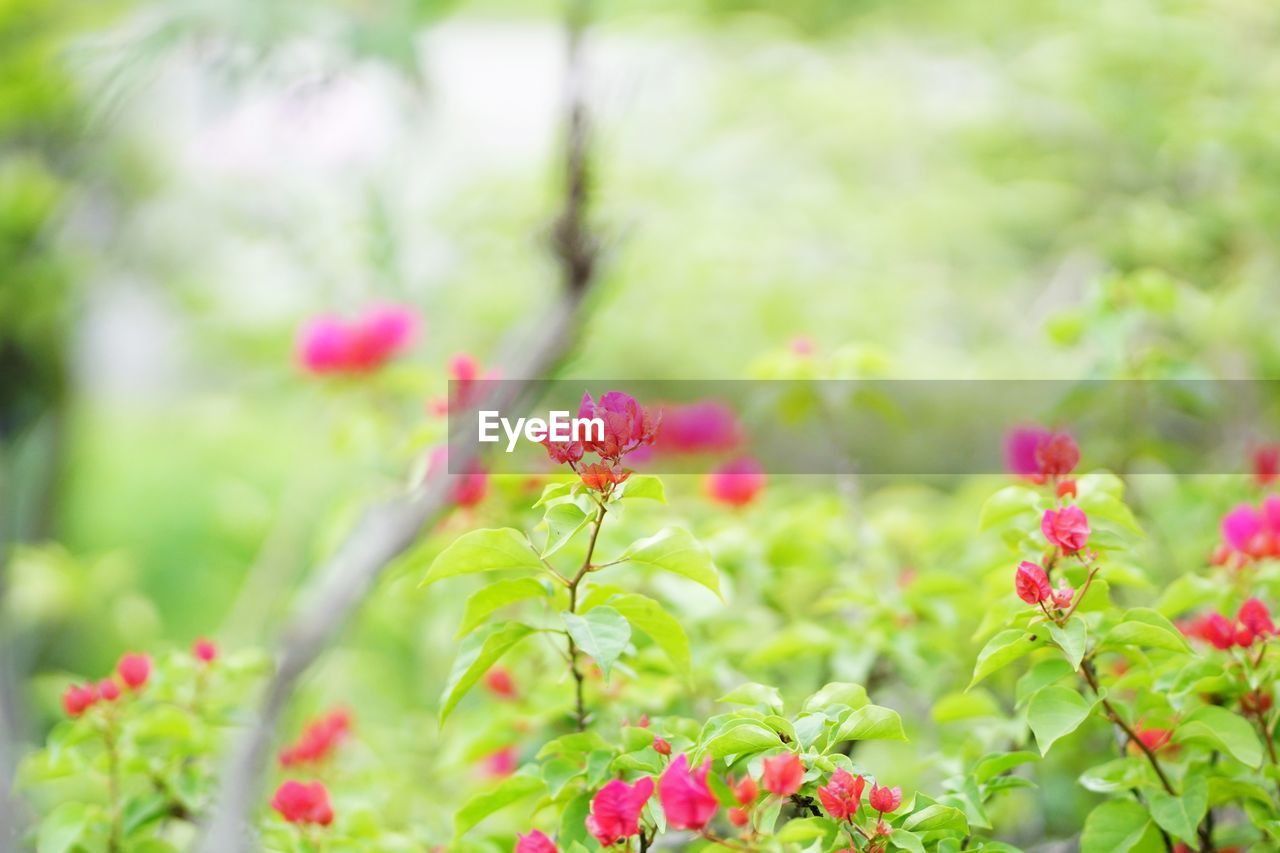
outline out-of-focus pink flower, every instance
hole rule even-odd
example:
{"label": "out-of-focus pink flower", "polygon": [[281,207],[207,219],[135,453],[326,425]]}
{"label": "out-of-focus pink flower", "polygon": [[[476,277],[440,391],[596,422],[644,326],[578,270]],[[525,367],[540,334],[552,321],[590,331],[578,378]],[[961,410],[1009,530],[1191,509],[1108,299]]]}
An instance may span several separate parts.
{"label": "out-of-focus pink flower", "polygon": [[665,405],[662,410],[661,424],[654,445],[658,450],[668,453],[708,453],[729,451],[739,446],[743,437],[742,429],[733,410],[725,404],[715,401],[700,401],[681,405]]}
{"label": "out-of-focus pink flower", "polygon": [[485,674],[484,683],[487,689],[497,697],[505,699],[512,699],[517,697],[518,693],[516,686],[509,671],[501,666],[494,666]]}
{"label": "out-of-focus pink flower", "polygon": [[586,819],[586,826],[591,835],[604,847],[609,847],[640,832],[639,819],[644,806],[654,791],[653,778],[645,776],[632,785],[618,779],[610,780],[592,799],[589,815]]}
{"label": "out-of-focus pink flower", "polygon": [[457,505],[465,507],[473,506],[481,502],[487,494],[488,482],[488,474],[478,460],[472,460],[466,473],[456,474],[449,473],[449,454],[447,445],[441,445],[432,451],[426,474],[428,479],[438,476],[449,477],[452,483],[451,496]]}
{"label": "out-of-focus pink flower", "polygon": [[294,744],[282,750],[278,756],[280,764],[286,767],[317,762],[327,759],[338,745],[349,735],[351,727],[350,713],[342,709],[336,709],[328,714],[312,721],[306,725],[298,741]]}
{"label": "out-of-focus pink flower", "polygon": [[655,735],[652,746],[657,753],[664,756],[670,756],[672,749],[671,744],[665,739],[660,736]]}
{"label": "out-of-focus pink flower", "polygon": [[812,355],[815,349],[812,339],[805,336],[797,336],[790,341],[789,348],[793,354],[804,357]]}
{"label": "out-of-focus pink flower", "polygon": [[1236,618],[1253,635],[1266,637],[1276,634],[1276,628],[1271,618],[1269,610],[1262,601],[1255,597],[1247,600],[1240,607]]}
{"label": "out-of-focus pink flower", "polygon": [[518,750],[513,746],[509,746],[490,753],[484,758],[482,764],[484,773],[491,777],[500,778],[512,775],[518,767]]}
{"label": "out-of-focus pink flower", "polygon": [[80,685],[72,684],[67,687],[62,696],[62,706],[67,715],[71,717],[79,717],[98,700],[98,691],[93,685]]}
{"label": "out-of-focus pink flower", "polygon": [[543,833],[537,830],[533,830],[525,835],[518,835],[514,853],[559,853],[555,844]]}
{"label": "out-of-focus pink flower", "polygon": [[793,753],[789,752],[765,758],[763,762],[762,783],[765,790],[780,797],[788,797],[797,792],[802,785],[805,769],[798,756]]}
{"label": "out-of-focus pink flower", "polygon": [[1170,743],[1172,732],[1168,729],[1139,727],[1135,733],[1139,741],[1153,752],[1167,747]]}
{"label": "out-of-focus pink flower", "polygon": [[1263,531],[1263,515],[1249,504],[1240,504],[1227,513],[1221,521],[1221,531],[1224,541],[1236,551],[1247,553],[1253,548],[1255,540]]}
{"label": "out-of-focus pink flower", "polygon": [[728,813],[728,817],[731,824],[736,827],[745,827],[750,821],[750,815],[747,810],[740,808],[731,808]]}
{"label": "out-of-focus pink flower", "polygon": [[767,478],[760,463],[749,457],[741,457],[722,464],[707,476],[705,486],[708,495],[717,502],[740,507],[752,502],[766,485]]}
{"label": "out-of-focus pink flower", "polygon": [[900,787],[895,786],[891,788],[881,786],[877,783],[873,785],[872,789],[868,796],[868,801],[871,807],[882,814],[893,811],[901,804],[902,794]]}
{"label": "out-of-focus pink flower", "polygon": [[1047,575],[1043,568],[1037,564],[1029,561],[1022,561],[1015,571],[1015,590],[1020,599],[1029,604],[1036,604],[1049,599],[1053,594]]}
{"label": "out-of-focus pink flower", "polygon": [[844,769],[837,769],[829,779],[827,785],[818,788],[819,798],[831,817],[836,820],[852,819],[859,808],[866,780],[861,776],[855,777]]}
{"label": "out-of-focus pink flower", "polygon": [[311,319],[299,330],[296,345],[299,362],[307,371],[317,374],[337,373],[348,369],[349,331],[343,319],[330,315],[321,315]]}
{"label": "out-of-focus pink flower", "polygon": [[677,829],[699,830],[706,826],[718,809],[718,801],[710,790],[707,780],[711,764],[709,757],[696,771],[690,772],[687,756],[682,754],[669,764],[659,780],[658,791],[663,811],[670,826]]}
{"label": "out-of-focus pink flower", "polygon": [[1280,475],[1280,445],[1272,444],[1257,448],[1254,452],[1252,458],[1253,473],[1256,481],[1260,486],[1265,486],[1275,481]]}
{"label": "out-of-focus pink flower", "polygon": [[1088,520],[1083,510],[1074,505],[1058,510],[1046,510],[1041,523],[1042,532],[1048,541],[1068,554],[1078,552],[1087,545],[1090,532]]}
{"label": "out-of-focus pink flower", "polygon": [[404,306],[381,305],[372,307],[351,323],[332,315],[323,315],[313,318],[302,326],[297,337],[296,349],[299,362],[304,369],[315,374],[360,373],[373,371],[410,346],[416,336],[419,323],[414,311]]}
{"label": "out-of-focus pink flower", "polygon": [[148,680],[152,667],[151,658],[145,654],[129,653],[122,656],[117,665],[117,672],[126,686],[133,690],[137,690],[144,686]]}
{"label": "out-of-focus pink flower", "polygon": [[1013,428],[1006,436],[1004,452],[1006,468],[1013,474],[1041,482],[1050,477],[1060,477],[1071,473],[1079,462],[1079,448],[1073,438],[1065,432],[1056,433],[1039,426]]}
{"label": "out-of-focus pink flower", "polygon": [[99,681],[96,687],[96,691],[99,697],[103,700],[109,702],[115,701],[121,694],[120,688],[117,682],[111,678],[107,678]]}
{"label": "out-of-focus pink flower", "polygon": [[332,822],[334,815],[329,799],[328,791],[321,782],[303,783],[292,779],[283,783],[277,790],[270,804],[287,822],[298,824],[312,824],[327,826]]}
{"label": "out-of-focus pink flower", "polygon": [[206,664],[213,662],[217,656],[217,650],[215,644],[204,638],[200,638],[193,643],[192,652],[193,656],[199,661]]}
{"label": "out-of-focus pink flower", "polygon": [[748,775],[735,784],[730,778],[730,788],[736,800],[743,805],[748,805],[754,802],[758,794],[758,787],[752,776]]}

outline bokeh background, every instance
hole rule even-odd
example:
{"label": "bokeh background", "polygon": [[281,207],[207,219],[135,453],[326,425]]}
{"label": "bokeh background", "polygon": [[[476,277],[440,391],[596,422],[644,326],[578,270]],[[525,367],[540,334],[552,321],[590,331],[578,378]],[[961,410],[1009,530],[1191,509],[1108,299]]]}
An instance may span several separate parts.
{"label": "bokeh background", "polygon": [[[301,374],[292,355],[295,330],[309,316],[388,300],[416,306],[425,327],[402,381],[424,401],[443,392],[447,357],[464,350],[484,361],[506,328],[546,306],[558,288],[546,236],[559,201],[565,34],[560,4],[537,2],[166,0],[162,2],[11,0],[0,5],[0,486],[9,556],[3,620],[23,683],[20,730],[35,738],[52,721],[65,673],[105,671],[123,648],[183,645],[202,634],[245,648],[268,640],[311,565],[330,549],[362,502],[403,482],[410,452],[386,436],[388,419],[413,422],[417,411],[367,391],[318,383]],[[605,241],[599,293],[566,376],[670,379],[766,376],[797,337],[831,358],[831,374],[910,378],[1269,377],[1280,371],[1277,271],[1280,260],[1280,18],[1266,0],[1125,0],[1091,3],[698,0],[694,2],[594,3],[587,48],[594,223]],[[312,686],[322,702],[369,688],[371,718],[390,732],[414,728],[429,712],[453,652],[449,629],[431,627],[432,602],[407,579],[381,594]],[[1212,539],[1212,509],[1205,508],[1198,536]]]}

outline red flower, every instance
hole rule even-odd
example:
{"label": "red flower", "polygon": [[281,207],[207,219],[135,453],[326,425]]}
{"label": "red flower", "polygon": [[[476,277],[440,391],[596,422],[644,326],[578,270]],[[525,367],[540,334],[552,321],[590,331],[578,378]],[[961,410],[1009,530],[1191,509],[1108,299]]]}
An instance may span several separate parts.
{"label": "red flower", "polygon": [[852,819],[859,808],[866,781],[862,776],[855,777],[844,769],[837,769],[829,779],[827,785],[818,788],[819,798],[831,817],[837,820]]}
{"label": "red flower", "polygon": [[516,686],[508,670],[501,666],[494,666],[486,673],[484,681],[486,688],[499,698],[508,699],[513,699],[517,697],[518,693]]}
{"label": "red flower", "polygon": [[1069,496],[1073,498],[1077,497],[1077,482],[1073,479],[1063,479],[1057,484],[1056,491],[1057,496],[1061,498]]}
{"label": "red flower", "polygon": [[558,847],[544,834],[536,829],[525,835],[518,835],[514,853],[558,853]]}
{"label": "red flower", "polygon": [[79,717],[98,700],[98,694],[93,685],[78,685],[72,684],[67,687],[62,696],[62,703],[64,711],[71,717]]}
{"label": "red flower", "polygon": [[1037,446],[1036,455],[1040,473],[1046,476],[1064,476],[1074,470],[1080,459],[1079,447],[1073,438],[1067,433],[1053,433],[1044,438]]}
{"label": "red flower", "polygon": [[1018,597],[1028,604],[1036,604],[1050,598],[1053,594],[1046,572],[1038,564],[1023,560],[1018,566],[1015,573],[1015,587]]}
{"label": "red flower", "polygon": [[655,735],[652,746],[654,750],[661,755],[666,756],[670,756],[672,749],[670,743],[660,736]]}
{"label": "red flower", "polygon": [[736,800],[743,805],[748,805],[752,803],[758,795],[758,788],[754,780],[748,775],[736,784],[731,784],[731,789]]}
{"label": "red flower", "polygon": [[1226,618],[1217,613],[1212,613],[1202,619],[1199,623],[1197,633],[1201,638],[1209,642],[1215,647],[1221,650],[1231,649],[1235,642],[1235,634],[1233,626]]}
{"label": "red flower", "polygon": [[114,701],[120,697],[120,688],[116,681],[111,678],[100,680],[96,687],[97,694],[102,700],[110,702]]}
{"label": "red flower", "polygon": [[217,648],[209,639],[201,638],[195,641],[192,648],[192,655],[199,661],[206,664],[210,663],[216,659],[217,655]]}
{"label": "red flower", "polygon": [[748,812],[741,808],[733,808],[728,813],[729,822],[736,827],[742,827],[747,825],[750,820],[750,816]]}
{"label": "red flower", "polygon": [[617,779],[611,780],[592,799],[589,815],[586,820],[586,826],[591,835],[605,848],[640,833],[639,820],[643,807],[653,793],[654,783],[651,777],[643,777],[632,785]]}
{"label": "red flower", "polygon": [[780,797],[788,797],[797,792],[803,783],[805,769],[798,756],[790,752],[766,758],[763,762],[762,785],[768,791]]}
{"label": "red flower", "polygon": [[[634,398],[621,392],[611,391],[602,395],[597,404],[588,392],[583,395],[578,417],[589,419],[596,418],[604,422],[604,438],[583,442],[586,449],[596,453],[604,459],[617,463],[623,456],[654,441],[661,418],[640,406]],[[594,439],[594,431],[588,430]]]}
{"label": "red flower", "polygon": [[148,681],[152,666],[151,658],[144,654],[130,653],[122,656],[117,665],[117,671],[124,684],[131,689],[138,690]]}
{"label": "red flower", "polygon": [[1261,486],[1266,486],[1280,477],[1280,445],[1272,445],[1262,446],[1253,452],[1253,471],[1256,482]]}
{"label": "red flower", "polygon": [[881,814],[895,810],[901,804],[902,796],[900,787],[881,787],[878,783],[873,785],[868,797],[869,805]]}
{"label": "red flower", "polygon": [[592,463],[583,468],[580,475],[582,481],[588,488],[600,492],[604,492],[614,485],[624,482],[632,474],[629,470],[603,463]]}
{"label": "red flower", "polygon": [[750,457],[742,457],[722,464],[708,475],[706,481],[706,491],[713,500],[733,506],[743,506],[753,501],[766,484],[767,478],[760,463]]}
{"label": "red flower", "polygon": [[1276,628],[1270,616],[1269,611],[1265,604],[1256,597],[1246,600],[1240,607],[1236,618],[1251,634],[1265,637],[1276,634]]}
{"label": "red flower", "polygon": [[690,772],[687,756],[682,754],[669,764],[659,780],[658,791],[663,810],[670,826],[677,829],[699,830],[706,826],[718,809],[718,802],[710,790],[707,781],[711,763],[709,757],[696,771]]}
{"label": "red flower", "polygon": [[351,727],[350,715],[345,711],[340,709],[331,712],[324,717],[312,721],[305,727],[298,741],[280,752],[279,761],[285,767],[321,761],[329,757],[338,744],[348,735]]}
{"label": "red flower", "polygon": [[288,822],[312,824],[327,826],[332,822],[334,816],[327,790],[319,781],[306,784],[290,779],[279,786],[271,802],[271,806]]}
{"label": "red flower", "polygon": [[1086,515],[1079,507],[1072,505],[1059,510],[1047,510],[1043,516],[1041,526],[1042,532],[1051,544],[1056,545],[1068,554],[1077,552],[1084,548],[1088,541],[1090,529]]}
{"label": "red flower", "polygon": [[1161,728],[1139,728],[1136,732],[1138,740],[1148,749],[1154,752],[1163,748],[1169,744],[1172,733],[1170,730]]}

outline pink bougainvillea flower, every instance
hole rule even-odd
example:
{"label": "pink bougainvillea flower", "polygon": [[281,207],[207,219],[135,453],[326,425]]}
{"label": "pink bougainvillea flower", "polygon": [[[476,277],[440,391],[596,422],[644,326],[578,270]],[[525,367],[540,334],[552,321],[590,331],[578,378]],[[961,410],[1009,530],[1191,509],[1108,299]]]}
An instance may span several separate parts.
{"label": "pink bougainvillea flower", "polygon": [[654,791],[653,778],[645,776],[632,785],[618,779],[610,780],[592,799],[586,825],[589,832],[602,846],[609,847],[640,832],[639,821],[644,806]]}
{"label": "pink bougainvillea flower", "polygon": [[451,482],[450,495],[456,505],[463,507],[470,507],[478,504],[487,496],[488,486],[488,473],[478,460],[472,460],[468,466],[466,472],[454,474],[449,472],[449,453],[447,445],[441,445],[433,450],[427,468],[426,478],[430,480],[437,476],[448,477]]}
{"label": "pink bougainvillea flower", "polygon": [[1249,553],[1255,544],[1255,540],[1264,532],[1264,519],[1262,513],[1247,504],[1239,504],[1223,517],[1221,524],[1222,537],[1229,546],[1238,552]]}
{"label": "pink bougainvillea flower", "polygon": [[618,391],[612,391],[604,393],[597,403],[588,392],[583,395],[578,414],[579,418],[597,418],[604,422],[603,439],[583,442],[586,449],[615,464],[625,455],[641,447],[653,444],[661,422],[662,417],[639,405],[635,398]]}
{"label": "pink bougainvillea flower", "polygon": [[672,751],[671,744],[665,739],[660,736],[655,735],[652,745],[654,750],[659,754],[665,756],[669,756]]}
{"label": "pink bougainvillea flower", "polygon": [[1201,620],[1198,626],[1197,632],[1199,636],[1220,650],[1230,649],[1235,644],[1235,633],[1234,628],[1228,620],[1220,614],[1212,613]]}
{"label": "pink bougainvillea flower", "polygon": [[677,829],[701,830],[714,817],[719,805],[717,800],[710,790],[707,780],[711,765],[710,757],[695,771],[690,772],[687,756],[682,754],[669,764],[659,780],[658,791],[662,807],[669,825]]}
{"label": "pink bougainvillea flower", "polygon": [[590,489],[600,492],[606,492],[614,486],[626,481],[632,473],[630,470],[604,463],[593,463],[583,467],[580,473],[581,481]]}
{"label": "pink bougainvillea flower", "polygon": [[332,315],[321,315],[310,320],[300,328],[296,343],[298,361],[305,370],[314,374],[363,373],[375,370],[411,345],[417,333],[419,323],[413,311],[405,306],[385,305],[371,308],[351,323]]}
{"label": "pink bougainvillea flower", "polygon": [[558,848],[545,834],[537,830],[533,830],[527,834],[517,836],[517,842],[514,849],[514,853],[559,853]]}
{"label": "pink bougainvillea flower", "polygon": [[748,775],[734,785],[731,780],[730,787],[735,798],[741,805],[749,805],[758,797],[758,786],[752,777]]}
{"label": "pink bougainvillea flower", "polygon": [[341,709],[336,709],[328,714],[312,721],[306,725],[298,741],[294,744],[282,750],[278,756],[280,764],[285,767],[320,762],[331,756],[335,748],[349,735],[351,727],[350,713]]}
{"label": "pink bougainvillea flower", "polygon": [[96,691],[99,698],[108,702],[112,702],[119,698],[121,691],[118,683],[113,678],[107,678],[99,681],[96,687]]}
{"label": "pink bougainvillea flower", "polygon": [[780,797],[788,797],[797,792],[803,783],[805,768],[797,755],[788,752],[764,759],[761,780],[764,789]]}
{"label": "pink bougainvillea flower", "polygon": [[195,658],[202,663],[207,664],[211,663],[217,658],[217,650],[215,644],[204,638],[199,638],[193,644],[192,649],[192,653]]}
{"label": "pink bougainvillea flower", "polygon": [[1135,733],[1139,741],[1150,750],[1154,752],[1166,748],[1170,743],[1172,732],[1168,729],[1139,727]]}
{"label": "pink bougainvillea flower", "polygon": [[132,690],[137,690],[142,688],[148,680],[151,672],[152,666],[151,658],[145,654],[129,653],[122,656],[117,665],[117,672],[124,684]]}
{"label": "pink bougainvillea flower", "polygon": [[1061,477],[1071,473],[1079,462],[1080,455],[1078,446],[1073,438],[1065,432],[1056,433],[1039,426],[1015,427],[1006,435],[1004,451],[1006,469],[1012,473],[1040,483],[1050,477]]}
{"label": "pink bougainvillea flower", "polygon": [[513,746],[508,746],[490,753],[484,757],[481,763],[481,767],[485,775],[492,778],[502,778],[512,775],[518,769],[518,750]]}
{"label": "pink bougainvillea flower", "polygon": [[814,342],[809,338],[805,336],[797,336],[790,341],[789,348],[793,354],[804,357],[812,355],[815,350]]}
{"label": "pink bougainvillea flower", "polygon": [[873,785],[868,797],[869,806],[882,814],[893,811],[901,804],[902,794],[900,787],[881,787],[878,783]]}
{"label": "pink bougainvillea flower", "polygon": [[572,441],[560,442],[553,442],[548,439],[542,442],[551,460],[559,464],[569,464],[571,467],[581,460],[585,452],[585,448],[581,442]]}
{"label": "pink bougainvillea flower", "polygon": [[1270,616],[1269,610],[1262,601],[1255,597],[1247,600],[1241,605],[1237,614],[1237,620],[1253,635],[1265,637],[1275,635],[1276,628]]}
{"label": "pink bougainvillea flower", "polygon": [[327,826],[333,821],[334,815],[329,799],[328,791],[321,782],[304,783],[294,780],[288,780],[281,784],[275,793],[270,806],[280,814],[283,819],[293,824],[311,824]]}
{"label": "pink bougainvillea flower", "polygon": [[1075,595],[1075,589],[1069,585],[1065,580],[1060,578],[1058,586],[1053,593],[1053,602],[1059,608],[1065,610],[1070,607]]}
{"label": "pink bougainvillea flower", "polygon": [[485,687],[496,696],[503,699],[515,699],[519,694],[510,672],[502,666],[494,666],[485,674],[484,681]]}
{"label": "pink bougainvillea flower", "polygon": [[743,506],[753,501],[766,484],[766,476],[760,463],[750,457],[742,457],[722,464],[708,475],[705,483],[707,494],[715,501],[733,506]]}
{"label": "pink bougainvillea flower", "polygon": [[66,714],[71,717],[79,717],[98,700],[98,693],[94,685],[81,685],[71,684],[65,689],[62,695],[62,705]]}
{"label": "pink bougainvillea flower", "polygon": [[750,821],[750,815],[748,811],[742,808],[735,807],[729,810],[728,814],[728,818],[731,824],[736,827],[745,827]]}
{"label": "pink bougainvillea flower", "polygon": [[660,451],[670,453],[706,453],[730,451],[739,446],[743,438],[742,429],[733,410],[725,404],[715,401],[701,401],[687,404],[663,406],[660,424],[654,446]]}
{"label": "pink bougainvillea flower", "polygon": [[347,356],[349,345],[349,330],[342,319],[331,315],[321,315],[311,319],[299,330],[296,346],[298,360],[302,367],[311,373],[320,374],[338,373],[347,369]]}
{"label": "pink bougainvillea flower", "polygon": [[1035,563],[1028,561],[1022,561],[1015,571],[1015,587],[1018,597],[1028,604],[1036,604],[1049,599],[1053,594],[1047,575],[1042,567]]}
{"label": "pink bougainvillea flower", "polygon": [[829,779],[827,785],[818,788],[819,798],[831,817],[837,820],[851,820],[859,808],[866,781],[862,776],[855,777],[844,769],[837,769]]}
{"label": "pink bougainvillea flower", "polygon": [[1280,445],[1271,444],[1257,448],[1252,455],[1252,465],[1255,481],[1261,486],[1266,486],[1275,481],[1280,475]]}
{"label": "pink bougainvillea flower", "polygon": [[1062,549],[1064,553],[1073,554],[1083,549],[1087,544],[1090,533],[1090,528],[1085,512],[1076,506],[1068,506],[1060,510],[1047,510],[1042,518],[1041,531],[1050,543]]}
{"label": "pink bougainvillea flower", "polygon": [[1037,447],[1036,454],[1040,474],[1050,477],[1060,477],[1070,474],[1079,463],[1080,453],[1078,445],[1069,434],[1060,432],[1048,435]]}

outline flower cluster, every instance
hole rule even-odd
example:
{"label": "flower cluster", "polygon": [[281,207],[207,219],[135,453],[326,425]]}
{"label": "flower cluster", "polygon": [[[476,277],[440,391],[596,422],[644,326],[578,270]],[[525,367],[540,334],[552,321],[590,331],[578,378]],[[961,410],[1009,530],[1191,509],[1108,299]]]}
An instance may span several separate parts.
{"label": "flower cluster", "polygon": [[144,654],[128,653],[119,658],[114,674],[95,683],[73,684],[67,687],[62,696],[62,707],[70,717],[79,717],[99,702],[114,702],[121,696],[122,686],[131,691],[140,691],[146,684],[151,674],[152,664],[150,657]]}
{"label": "flower cluster", "polygon": [[312,374],[360,374],[375,371],[412,344],[417,334],[419,324],[415,313],[406,306],[374,306],[352,322],[330,314],[313,318],[300,329],[296,344],[297,359],[303,368]]}
{"label": "flower cluster", "polygon": [[[1005,445],[1005,463],[1009,471],[1037,483],[1042,483],[1052,480],[1056,481],[1070,474],[1080,461],[1080,450],[1072,436],[1064,432],[1056,432],[1040,427],[1020,427],[1009,432]],[[1060,494],[1066,490],[1060,487]]]}
{"label": "flower cluster", "polygon": [[1058,587],[1055,591],[1051,586],[1045,569],[1035,562],[1022,561],[1015,571],[1015,590],[1019,598],[1031,605],[1047,603],[1061,610],[1070,609],[1075,596],[1075,590],[1065,580],[1060,578]]}
{"label": "flower cluster", "polygon": [[1217,612],[1204,615],[1192,620],[1179,623],[1179,627],[1185,635],[1208,642],[1217,649],[1226,650],[1234,647],[1247,648],[1257,640],[1276,635],[1276,628],[1270,616],[1269,610],[1263,602],[1255,597],[1247,600],[1240,607],[1233,622]]}
{"label": "flower cluster", "polygon": [[1215,556],[1215,562],[1225,562],[1233,557],[1241,562],[1268,557],[1280,557],[1280,496],[1273,495],[1266,498],[1258,508],[1244,503],[1237,506],[1225,515],[1221,523],[1222,544]]}
{"label": "flower cluster", "polygon": [[[633,397],[618,391],[611,391],[602,395],[597,403],[589,392],[584,394],[577,417],[584,419],[598,419],[604,423],[603,435],[584,441],[553,442],[548,439],[543,442],[551,459],[559,464],[566,464],[577,473],[588,488],[606,494],[630,476],[631,471],[622,466],[623,457],[639,449],[653,444],[661,420],[661,416],[641,406]],[[600,461],[583,461],[588,453],[598,456]]]}
{"label": "flower cluster", "polygon": [[297,742],[283,749],[277,756],[282,767],[289,767],[320,762],[330,757],[338,744],[349,735],[351,727],[350,713],[342,709],[336,709],[328,714],[309,723],[304,729]]}
{"label": "flower cluster", "polygon": [[281,784],[275,793],[270,805],[285,821],[295,824],[313,824],[326,827],[334,820],[334,814],[326,787],[320,782],[305,783],[294,780],[288,780]]}

